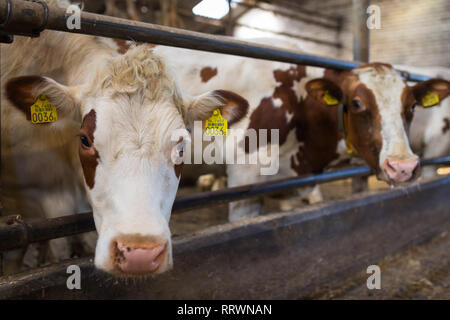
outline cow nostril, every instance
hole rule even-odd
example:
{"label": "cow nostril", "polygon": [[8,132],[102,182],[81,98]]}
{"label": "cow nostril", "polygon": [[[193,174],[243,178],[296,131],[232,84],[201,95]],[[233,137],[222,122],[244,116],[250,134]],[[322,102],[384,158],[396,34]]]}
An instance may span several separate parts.
{"label": "cow nostril", "polygon": [[394,167],[389,160],[385,163],[387,163],[387,167],[392,170],[395,171],[396,171]]}
{"label": "cow nostril", "polygon": [[117,269],[128,274],[148,274],[156,272],[161,266],[165,265],[168,243],[166,242],[157,242],[151,241],[147,242],[137,241],[119,241],[114,242],[114,255],[112,258]]}

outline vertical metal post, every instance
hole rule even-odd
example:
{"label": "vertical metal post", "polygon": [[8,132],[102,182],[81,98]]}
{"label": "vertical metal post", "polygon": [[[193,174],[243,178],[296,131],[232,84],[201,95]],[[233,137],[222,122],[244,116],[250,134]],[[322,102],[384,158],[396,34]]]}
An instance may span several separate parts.
{"label": "vertical metal post", "polygon": [[232,14],[232,10],[231,1],[233,0],[228,0],[228,9],[229,7],[228,18],[226,24],[226,33],[228,36],[232,36],[233,30],[233,23]]}
{"label": "vertical metal post", "polygon": [[369,44],[370,40],[369,29],[367,26],[367,9],[370,5],[370,0],[353,0],[352,5],[353,45],[353,59],[357,61],[365,62],[369,62]]}
{"label": "vertical metal post", "polygon": [[[352,0],[352,19],[353,41],[353,59],[357,61],[365,62],[369,62],[369,58],[370,46],[369,47],[370,39],[369,29],[367,26],[367,18],[368,20],[367,9],[370,4],[370,0]],[[368,176],[363,177],[358,177],[352,178],[352,192],[355,193],[364,191],[368,189]]]}

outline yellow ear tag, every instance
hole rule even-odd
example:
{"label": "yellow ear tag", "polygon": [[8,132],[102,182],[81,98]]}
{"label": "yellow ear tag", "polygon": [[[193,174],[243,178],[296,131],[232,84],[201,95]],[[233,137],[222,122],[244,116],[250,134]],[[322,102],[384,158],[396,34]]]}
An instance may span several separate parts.
{"label": "yellow ear tag", "polygon": [[325,91],[323,98],[325,102],[327,105],[331,105],[333,106],[338,104],[339,102],[334,96],[330,95],[328,91]]}
{"label": "yellow ear tag", "polygon": [[428,92],[422,99],[422,106],[425,107],[430,107],[435,105],[439,103],[439,98],[437,94],[432,92]]}
{"label": "yellow ear tag", "polygon": [[51,104],[45,95],[40,95],[36,101],[31,107],[31,122],[37,124],[44,123],[57,122],[57,111],[55,105]]}
{"label": "yellow ear tag", "polygon": [[344,131],[346,132],[345,137],[345,142],[347,150],[347,153],[351,156],[356,156],[357,154],[357,153],[350,141],[350,138],[348,134],[348,115],[344,114]]}
{"label": "yellow ear tag", "polygon": [[227,119],[223,118],[218,108],[214,110],[213,115],[206,121],[205,128],[205,135],[208,136],[226,136],[228,135],[227,128]]}

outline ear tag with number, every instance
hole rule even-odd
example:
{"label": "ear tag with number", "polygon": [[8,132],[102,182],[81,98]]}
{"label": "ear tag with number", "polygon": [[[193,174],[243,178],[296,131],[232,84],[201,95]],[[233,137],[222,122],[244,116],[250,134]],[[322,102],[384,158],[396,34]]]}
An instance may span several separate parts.
{"label": "ear tag with number", "polygon": [[325,91],[323,98],[326,104],[332,106],[337,105],[339,102],[334,96],[330,95],[328,91]]}
{"label": "ear tag with number", "polygon": [[55,106],[49,102],[48,98],[44,95],[40,95],[36,101],[31,107],[31,122],[37,124],[44,123],[57,122],[57,111]]}
{"label": "ear tag with number", "polygon": [[432,92],[428,92],[422,99],[422,106],[425,107],[430,107],[435,105],[439,103],[439,98],[437,94]]}
{"label": "ear tag with number", "polygon": [[214,110],[213,115],[206,121],[205,128],[205,135],[208,136],[226,136],[228,135],[227,128],[227,119],[223,118],[218,108]]}
{"label": "ear tag with number", "polygon": [[348,133],[348,115],[346,114],[344,114],[344,126],[345,138],[345,142],[347,150],[348,155],[352,156],[356,156],[357,154],[357,152],[350,141],[350,137]]}

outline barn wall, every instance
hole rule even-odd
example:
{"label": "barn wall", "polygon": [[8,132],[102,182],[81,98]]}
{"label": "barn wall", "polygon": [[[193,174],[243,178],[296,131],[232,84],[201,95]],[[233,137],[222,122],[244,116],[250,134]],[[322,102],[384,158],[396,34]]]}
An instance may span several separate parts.
{"label": "barn wall", "polygon": [[[426,66],[437,65],[450,67],[450,0],[372,0],[371,3],[379,6],[381,10],[381,30],[371,30],[371,37],[370,60],[418,66]],[[315,11],[319,14],[327,15],[337,20],[342,19],[342,30],[334,31],[324,28],[312,27],[307,24],[297,24],[283,17],[276,30],[286,31],[303,35],[311,35],[317,38],[333,39],[342,44],[342,48],[338,48],[314,44],[313,42],[296,39],[303,48],[315,54],[343,59],[352,60],[352,53],[351,12],[352,0],[328,0],[324,1],[306,0],[301,3],[305,9]],[[240,36],[243,32],[237,27],[235,36]],[[262,19],[261,24],[271,26]],[[243,16],[242,20],[248,19],[247,15]],[[268,37],[274,34],[267,34]]]}
{"label": "barn wall", "polygon": [[272,6],[270,7],[290,15],[296,15],[297,19],[290,18],[280,14],[269,11],[258,9],[251,9],[238,20],[234,30],[234,36],[240,38],[274,38],[287,39],[300,45],[300,47],[308,52],[330,57],[336,57],[336,53],[341,51],[340,44],[340,23],[339,19],[332,20],[330,18],[308,13],[297,12],[278,6]]}

